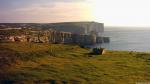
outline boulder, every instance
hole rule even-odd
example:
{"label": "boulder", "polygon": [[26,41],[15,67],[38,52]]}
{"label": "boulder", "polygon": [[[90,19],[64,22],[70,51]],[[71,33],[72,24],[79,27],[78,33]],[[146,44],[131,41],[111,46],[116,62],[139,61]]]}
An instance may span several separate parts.
{"label": "boulder", "polygon": [[105,54],[106,50],[105,48],[93,48],[93,52],[91,53],[98,55],[100,55]]}

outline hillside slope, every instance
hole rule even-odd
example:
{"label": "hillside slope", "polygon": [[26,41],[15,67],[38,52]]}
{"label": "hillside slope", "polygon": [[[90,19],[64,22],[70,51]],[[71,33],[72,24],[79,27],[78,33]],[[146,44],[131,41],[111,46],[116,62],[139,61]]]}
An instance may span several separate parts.
{"label": "hillside slope", "polygon": [[1,43],[0,46],[0,84],[21,84],[19,83],[28,84],[44,84],[48,83],[53,84],[134,84],[137,82],[149,82],[150,80],[150,54],[148,53],[127,52],[125,51],[109,51],[104,55],[94,55],[88,54],[91,52],[90,49],[80,48],[79,46],[75,45],[52,44],[28,43]]}

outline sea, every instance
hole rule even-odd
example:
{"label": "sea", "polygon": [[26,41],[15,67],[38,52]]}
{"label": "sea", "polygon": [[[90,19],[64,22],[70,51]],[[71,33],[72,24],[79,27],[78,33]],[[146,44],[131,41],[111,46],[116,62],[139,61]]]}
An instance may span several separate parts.
{"label": "sea", "polygon": [[103,36],[110,37],[110,43],[97,44],[89,47],[98,47],[96,48],[102,47],[107,49],[108,50],[126,51],[130,51],[145,52],[150,52],[150,30],[146,29],[142,29],[144,30],[140,29],[141,30],[134,29],[123,29],[119,28],[121,29],[106,29],[104,33],[100,35]]}

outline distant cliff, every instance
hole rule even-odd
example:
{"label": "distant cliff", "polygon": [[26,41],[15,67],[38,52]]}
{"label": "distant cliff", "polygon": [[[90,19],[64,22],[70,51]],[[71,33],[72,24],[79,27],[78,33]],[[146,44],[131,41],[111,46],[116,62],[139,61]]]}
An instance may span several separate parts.
{"label": "distant cliff", "polygon": [[95,33],[99,33],[104,31],[104,25],[103,23],[93,22],[65,22],[61,23],[0,23],[0,28],[34,28],[38,29],[36,28],[43,29],[47,29],[45,30],[50,29],[54,29],[58,31],[62,31],[69,32],[77,34],[86,34]]}
{"label": "distant cliff", "polygon": [[104,32],[104,24],[103,23],[91,22],[66,22],[64,23],[54,23],[50,24],[53,29],[60,31],[70,32],[78,34],[89,34],[93,32],[95,33],[99,33]]}

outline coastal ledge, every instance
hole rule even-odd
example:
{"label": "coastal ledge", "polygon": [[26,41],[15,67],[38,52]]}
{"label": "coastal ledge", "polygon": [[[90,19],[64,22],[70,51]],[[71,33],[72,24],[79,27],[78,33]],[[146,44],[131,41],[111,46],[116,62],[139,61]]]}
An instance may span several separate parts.
{"label": "coastal ledge", "polygon": [[88,54],[92,51],[91,50],[87,48],[82,48],[77,45],[72,45],[68,44],[66,45],[62,44],[32,43],[25,43],[16,42],[12,43],[1,43],[0,46],[0,83],[12,83],[12,84],[16,83],[21,84],[19,83],[31,84],[40,83],[40,84],[44,83],[48,83],[52,84],[57,83],[63,84],[64,82],[67,83],[72,84],[76,83],[81,84],[111,84],[109,83],[118,84],[135,84],[135,83],[140,81],[145,82],[149,82],[150,78],[150,53],[139,52],[117,51],[107,51],[107,53],[103,55],[94,55]]}
{"label": "coastal ledge", "polygon": [[77,34],[69,32],[58,31],[50,29],[51,30],[39,30],[35,29],[37,30],[23,29],[16,30],[12,29],[8,29],[10,30],[1,30],[0,33],[1,33],[0,36],[0,42],[25,42],[42,43],[49,43],[56,44],[54,43],[61,44],[72,44],[87,45],[91,45],[101,43],[108,43],[110,42],[110,38],[108,37],[102,37],[98,36],[94,33],[88,34]]}

